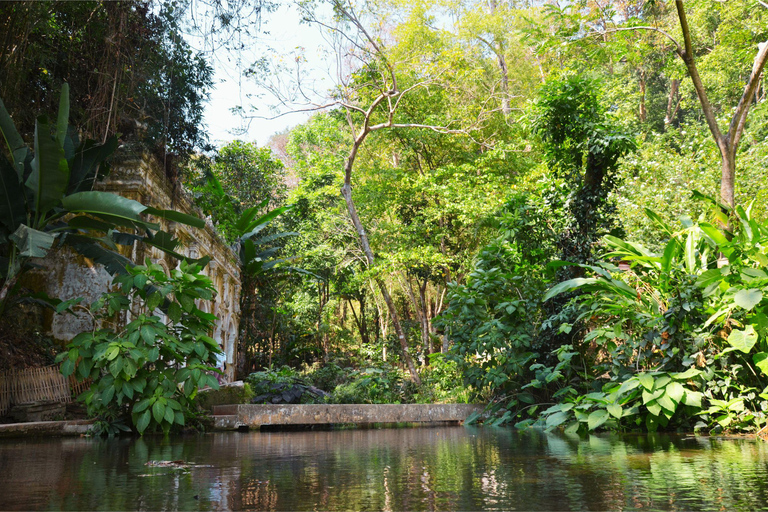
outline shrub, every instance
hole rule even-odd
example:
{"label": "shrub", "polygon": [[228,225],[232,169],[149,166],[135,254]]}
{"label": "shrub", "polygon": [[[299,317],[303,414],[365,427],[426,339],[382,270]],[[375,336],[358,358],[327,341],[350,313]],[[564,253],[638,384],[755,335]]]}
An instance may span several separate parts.
{"label": "shrub", "polygon": [[213,328],[216,317],[197,308],[196,301],[212,300],[214,290],[210,279],[201,273],[201,266],[183,262],[167,275],[161,266],[147,261],[146,265],[129,267],[128,273],[114,277],[115,291],[105,293],[87,309],[95,320],[107,326],[134,307],[143,312],[131,315],[134,319],[120,330],[108,327],[78,334],[57,359],[65,376],[75,374],[79,380],[93,378],[93,386],[77,398],[85,403],[91,416],[125,430],[128,422],[141,434],[148,430],[160,429],[166,434],[173,428],[185,425],[186,419],[192,415],[192,402],[199,387],[207,385],[218,390],[218,383],[215,377],[216,354],[221,353],[218,344],[208,334]]}

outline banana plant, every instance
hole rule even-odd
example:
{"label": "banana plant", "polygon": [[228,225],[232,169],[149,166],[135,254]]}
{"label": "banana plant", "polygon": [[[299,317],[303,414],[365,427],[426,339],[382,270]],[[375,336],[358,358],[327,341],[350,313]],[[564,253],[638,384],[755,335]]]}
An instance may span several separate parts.
{"label": "banana plant", "polygon": [[227,225],[225,230],[237,238],[232,248],[238,253],[243,273],[255,278],[276,269],[278,264],[287,262],[288,259],[273,258],[280,247],[267,247],[266,245],[281,238],[299,235],[295,232],[281,232],[261,237],[256,236],[268,226],[270,222],[280,215],[291,209],[293,205],[279,207],[259,216],[259,212],[267,207],[269,199],[264,200],[259,204],[246,210],[240,214],[233,198],[226,193],[215,174],[209,171],[205,176],[207,183],[205,192],[213,197],[218,207],[218,215],[224,218]]}
{"label": "banana plant", "polygon": [[2,101],[0,99],[0,127],[7,150],[0,158],[0,288],[0,314],[4,310],[17,289],[21,274],[31,267],[31,259],[44,257],[58,244],[67,244],[83,255],[103,265],[112,274],[123,272],[130,261],[118,252],[117,244],[130,245],[139,240],[182,258],[174,251],[178,243],[156,223],[148,221],[144,216],[151,215],[202,228],[205,224],[201,219],[175,211],[155,209],[115,194],[92,190],[95,180],[108,171],[106,160],[117,148],[117,138],[113,136],[101,144],[88,140],[80,143],[74,129],[69,126],[69,86],[65,83],[62,88],[57,119],[54,125],[43,115],[36,120],[32,149],[25,144]]}

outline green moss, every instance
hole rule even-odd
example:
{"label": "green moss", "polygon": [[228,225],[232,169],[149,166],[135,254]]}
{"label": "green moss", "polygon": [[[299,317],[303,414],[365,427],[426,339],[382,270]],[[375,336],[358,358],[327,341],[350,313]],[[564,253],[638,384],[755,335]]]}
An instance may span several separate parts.
{"label": "green moss", "polygon": [[204,410],[211,411],[214,406],[219,405],[234,404],[249,403],[254,396],[251,386],[247,383],[242,386],[231,386],[223,387],[218,390],[209,389],[201,391],[196,398],[198,405]]}

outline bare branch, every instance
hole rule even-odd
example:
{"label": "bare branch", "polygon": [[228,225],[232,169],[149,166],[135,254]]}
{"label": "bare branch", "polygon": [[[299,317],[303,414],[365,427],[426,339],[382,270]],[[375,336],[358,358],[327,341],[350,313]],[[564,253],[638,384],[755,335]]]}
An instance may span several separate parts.
{"label": "bare branch", "polygon": [[709,102],[703,83],[701,79],[695,62],[690,33],[690,29],[682,0],[675,0],[678,15],[684,39],[684,49],[681,51],[678,45],[678,53],[684,62],[691,78],[703,109],[706,121],[715,140],[722,152],[727,150],[727,143],[722,134],[717,123],[716,117]]}
{"label": "bare branch", "polygon": [[733,147],[732,150],[735,154],[737,148],[744,128],[749,110],[753,100],[753,96],[758,86],[763,70],[768,62],[768,41],[758,45],[758,51],[753,66],[752,72],[738,104],[730,125],[728,135]]}

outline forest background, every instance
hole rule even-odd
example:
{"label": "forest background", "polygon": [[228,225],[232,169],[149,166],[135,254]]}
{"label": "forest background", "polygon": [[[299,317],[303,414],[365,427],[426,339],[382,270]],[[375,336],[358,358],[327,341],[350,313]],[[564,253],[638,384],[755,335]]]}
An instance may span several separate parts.
{"label": "forest background", "polygon": [[[0,59],[0,93],[22,135],[31,139],[37,114],[54,111],[62,83],[68,82],[73,95],[70,121],[81,133],[102,141],[119,133],[123,151],[151,152],[163,163],[169,180],[190,190],[227,242],[239,247],[244,271],[239,373],[257,383],[307,379],[339,401],[378,402],[479,400],[492,402],[490,423],[570,429],[760,429],[768,409],[768,321],[765,184],[768,130],[762,69],[765,64],[768,7],[759,1],[514,3],[484,2],[303,2],[297,5],[307,29],[320,30],[328,44],[330,88],[314,80],[301,54],[264,56],[245,66],[243,82],[266,92],[256,113],[244,105],[240,113],[257,121],[269,107],[316,112],[305,123],[272,138],[268,148],[237,140],[215,150],[207,141],[201,116],[207,92],[214,87],[210,61],[237,52],[261,35],[258,20],[269,16],[275,5],[244,0],[226,3],[186,2],[6,2],[0,8],[6,50]],[[216,42],[208,54],[194,51],[183,36],[192,30]],[[259,238],[241,220],[260,216]]]}

